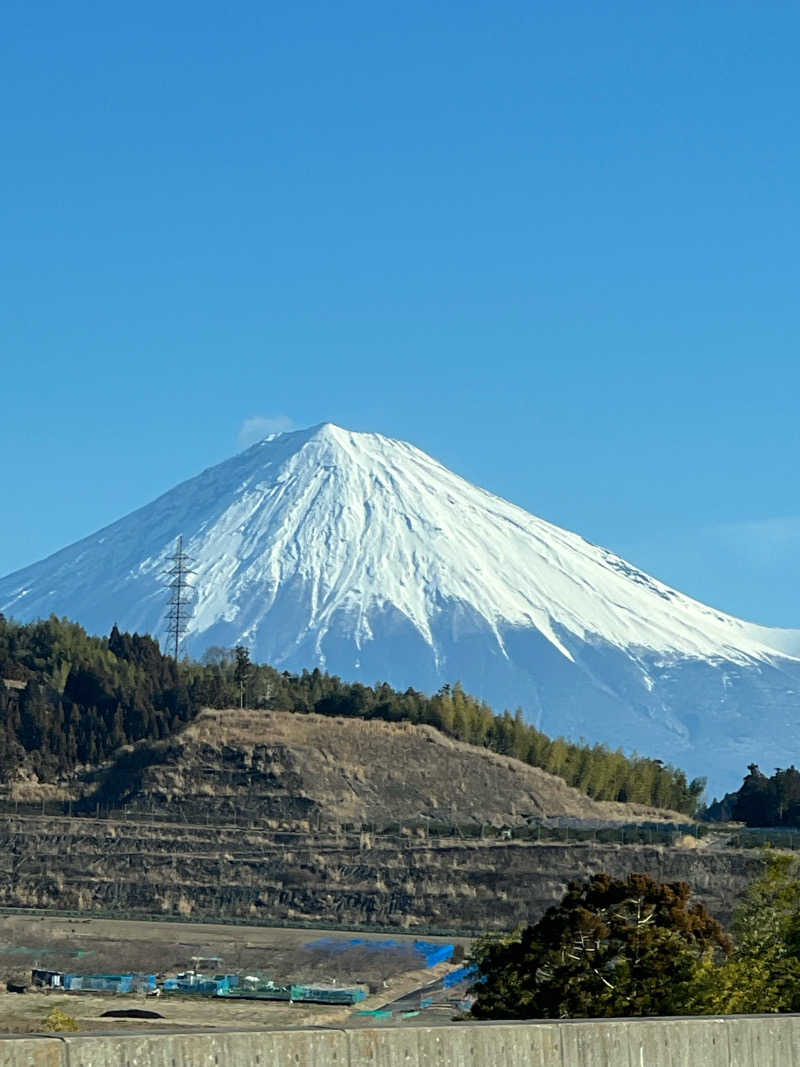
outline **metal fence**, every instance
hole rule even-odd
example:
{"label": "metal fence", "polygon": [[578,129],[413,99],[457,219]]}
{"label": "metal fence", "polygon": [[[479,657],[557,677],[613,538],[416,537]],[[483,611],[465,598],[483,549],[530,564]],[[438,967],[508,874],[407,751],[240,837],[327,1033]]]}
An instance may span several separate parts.
{"label": "metal fence", "polygon": [[185,806],[117,807],[67,801],[22,802],[0,798],[0,818],[13,816],[29,819],[101,820],[117,823],[145,824],[199,829],[211,827],[223,830],[243,830],[268,836],[274,844],[295,842],[307,838],[334,840],[344,845],[355,838],[362,850],[393,842],[507,842],[551,844],[583,844],[672,847],[700,842],[738,849],[760,849],[768,846],[793,850],[800,848],[800,828],[746,828],[710,822],[690,821],[683,823],[616,823],[562,818],[528,822],[514,826],[498,826],[487,823],[426,820],[412,822],[330,823],[312,819],[310,831],[275,827],[267,819],[255,817],[248,810],[216,811],[206,809],[200,818],[194,818]]}

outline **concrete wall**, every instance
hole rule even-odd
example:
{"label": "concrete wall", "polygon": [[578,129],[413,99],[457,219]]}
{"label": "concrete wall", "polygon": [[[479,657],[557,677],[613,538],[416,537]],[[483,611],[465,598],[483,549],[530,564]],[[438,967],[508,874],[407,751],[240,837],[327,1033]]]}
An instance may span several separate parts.
{"label": "concrete wall", "polygon": [[760,1016],[754,1017],[465,1024],[341,1030],[332,1029],[190,1033],[66,1035],[57,1037],[0,1039],[0,1067],[800,1067],[800,1016]]}
{"label": "concrete wall", "polygon": [[64,1048],[57,1038],[22,1038],[0,1038],[0,1067],[64,1067]]}

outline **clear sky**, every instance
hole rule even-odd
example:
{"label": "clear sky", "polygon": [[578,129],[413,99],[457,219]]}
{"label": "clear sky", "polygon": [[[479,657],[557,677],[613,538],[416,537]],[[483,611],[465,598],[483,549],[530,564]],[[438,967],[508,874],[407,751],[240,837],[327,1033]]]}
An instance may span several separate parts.
{"label": "clear sky", "polygon": [[493,2],[187,2],[119,4],[6,0],[0,19],[0,337],[1,575],[19,568],[119,517],[271,429],[328,421],[410,440],[471,480],[620,553],[689,594],[762,623],[800,626],[798,197],[800,8],[791,3]]}

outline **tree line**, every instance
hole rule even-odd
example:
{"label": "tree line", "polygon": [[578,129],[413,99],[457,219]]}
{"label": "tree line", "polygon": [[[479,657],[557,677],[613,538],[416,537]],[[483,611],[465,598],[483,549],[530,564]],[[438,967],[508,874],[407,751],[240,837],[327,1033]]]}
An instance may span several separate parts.
{"label": "tree line", "polygon": [[80,765],[94,765],[106,759],[121,745],[144,738],[156,739],[170,736],[195,715],[194,704],[175,661],[161,654],[157,642],[147,635],[122,635],[115,629],[107,640],[89,636],[78,624],[54,617],[22,626],[0,617],[0,777],[7,779],[23,766],[47,781]]}
{"label": "tree line", "polygon": [[789,1012],[800,1011],[800,885],[797,859],[768,851],[763,875],[750,885],[737,909],[728,932],[700,903],[691,901],[691,890],[687,883],[661,883],[643,874],[632,874],[622,881],[600,873],[583,883],[571,882],[564,898],[537,922],[506,936],[486,936],[473,947],[472,962],[477,969],[472,1016],[483,1019],[654,1016]]}
{"label": "tree line", "polygon": [[688,781],[683,772],[656,759],[548,736],[524,721],[522,710],[495,714],[487,703],[467,694],[459,684],[445,685],[431,697],[410,687],[401,692],[382,682],[372,686],[348,682],[318,669],[294,674],[251,662],[247,648],[210,648],[200,662],[166,656],[151,636],[123,633],[114,625],[108,638],[91,637],[76,623],[56,617],[20,625],[0,615],[0,680],[0,733],[0,776],[7,779],[23,765],[45,779],[106,760],[119,746],[144,739],[155,740],[173,735],[204,707],[221,708],[238,706],[429,725],[455,739],[512,756],[555,775],[595,799],[651,804],[694,815],[706,780]]}
{"label": "tree line", "polygon": [[748,771],[739,790],[725,795],[721,801],[714,801],[704,813],[705,818],[714,821],[738,821],[752,827],[800,827],[800,772],[793,765],[786,769],[776,768],[775,773],[769,777],[762,772],[756,763],[748,765]]}

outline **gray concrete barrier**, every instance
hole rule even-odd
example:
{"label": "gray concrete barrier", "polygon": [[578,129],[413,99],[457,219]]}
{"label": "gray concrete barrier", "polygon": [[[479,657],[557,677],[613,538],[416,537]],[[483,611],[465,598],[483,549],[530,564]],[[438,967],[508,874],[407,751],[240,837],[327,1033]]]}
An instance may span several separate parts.
{"label": "gray concrete barrier", "polygon": [[479,1067],[499,1065],[506,1067],[561,1067],[561,1047],[558,1024],[529,1026],[502,1024],[493,1026],[473,1025],[392,1028],[348,1031],[350,1067],[444,1067]]}
{"label": "gray concrete barrier", "polygon": [[627,1067],[730,1067],[728,1032],[730,1020],[718,1018],[693,1018],[687,1019],[609,1020],[565,1023],[560,1026],[562,1064],[579,1064],[583,1067],[609,1067],[613,1064]]}
{"label": "gray concrete barrier", "polygon": [[63,1047],[58,1038],[19,1037],[0,1039],[0,1067],[63,1067]]}
{"label": "gray concrete barrier", "polygon": [[737,1017],[731,1020],[728,1026],[729,1050],[729,1067],[748,1067],[752,1064],[761,1067],[800,1067],[800,1016],[781,1016]]}
{"label": "gray concrete barrier", "polygon": [[735,1017],[468,1024],[387,1026],[379,1028],[343,1030],[319,1028],[277,1031],[193,1032],[64,1035],[57,1037],[3,1038],[0,1042],[0,1067],[800,1067],[800,1016]]}
{"label": "gray concrete barrier", "polygon": [[344,1032],[332,1030],[298,1030],[230,1033],[193,1033],[134,1035],[128,1034],[93,1038],[77,1036],[64,1037],[66,1055],[61,1067],[240,1067],[351,1067],[347,1038]]}

